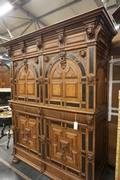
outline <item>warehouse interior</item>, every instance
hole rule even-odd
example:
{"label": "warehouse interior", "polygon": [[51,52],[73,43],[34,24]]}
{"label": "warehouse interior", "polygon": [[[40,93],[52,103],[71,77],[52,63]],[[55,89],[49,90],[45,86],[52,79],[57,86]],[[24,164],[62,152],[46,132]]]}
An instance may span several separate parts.
{"label": "warehouse interior", "polygon": [[[119,110],[120,70],[120,0],[28,0],[1,0],[0,3],[0,122],[0,130],[1,134],[0,139],[0,179],[6,179],[46,180],[51,179],[64,180],[85,180],[119,180],[119,122]],[[77,64],[80,66],[76,69],[72,68]],[[63,73],[66,68],[68,75]],[[34,75],[33,69],[37,77],[33,78]],[[106,157],[102,154],[106,151]],[[89,63],[93,62],[93,67]],[[82,71],[79,73],[79,67]],[[75,73],[75,78],[72,77]],[[91,30],[89,35],[89,29]]]}

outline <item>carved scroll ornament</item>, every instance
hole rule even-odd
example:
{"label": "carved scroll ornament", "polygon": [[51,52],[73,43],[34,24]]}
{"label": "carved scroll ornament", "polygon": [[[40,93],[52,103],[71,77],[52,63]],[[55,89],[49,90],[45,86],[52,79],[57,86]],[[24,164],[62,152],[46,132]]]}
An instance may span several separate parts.
{"label": "carved scroll ornament", "polygon": [[28,66],[27,61],[28,60],[24,59],[24,69],[26,74],[28,71]]}
{"label": "carved scroll ornament", "polygon": [[42,47],[42,42],[41,38],[37,39],[36,40],[36,45],[38,48],[39,49],[43,48]]}
{"label": "carved scroll ornament", "polygon": [[66,65],[66,61],[65,52],[61,52],[60,55],[60,60],[61,68],[64,69],[65,69]]}
{"label": "carved scroll ornament", "polygon": [[61,45],[62,45],[64,41],[63,39],[63,35],[64,34],[60,33],[58,35],[58,40]]}
{"label": "carved scroll ornament", "polygon": [[94,25],[91,24],[91,25],[86,26],[86,30],[87,36],[89,40],[93,39],[95,36],[95,29]]}

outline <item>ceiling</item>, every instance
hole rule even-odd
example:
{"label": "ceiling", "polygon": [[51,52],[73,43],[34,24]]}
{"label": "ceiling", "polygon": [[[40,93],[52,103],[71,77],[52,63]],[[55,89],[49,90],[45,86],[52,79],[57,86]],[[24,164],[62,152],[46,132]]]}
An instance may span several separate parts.
{"label": "ceiling", "polygon": [[[98,7],[102,5],[105,5],[109,14],[112,19],[112,14],[120,5],[120,0],[0,0],[0,6],[2,6],[5,2],[9,2],[13,5],[13,9],[6,14],[0,18],[0,55],[2,55],[2,59],[6,59],[6,50],[2,47],[2,43],[9,40],[19,36],[21,36],[25,34],[45,27],[57,22],[74,16],[89,11]],[[107,5],[104,3],[107,2]]]}

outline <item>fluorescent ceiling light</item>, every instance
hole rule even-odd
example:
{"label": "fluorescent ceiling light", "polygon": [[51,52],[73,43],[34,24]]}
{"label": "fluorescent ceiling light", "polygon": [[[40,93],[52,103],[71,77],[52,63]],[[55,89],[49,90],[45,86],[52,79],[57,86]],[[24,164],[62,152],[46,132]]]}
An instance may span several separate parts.
{"label": "fluorescent ceiling light", "polygon": [[5,14],[13,8],[13,6],[8,2],[6,3],[0,7],[0,16],[4,15]]}

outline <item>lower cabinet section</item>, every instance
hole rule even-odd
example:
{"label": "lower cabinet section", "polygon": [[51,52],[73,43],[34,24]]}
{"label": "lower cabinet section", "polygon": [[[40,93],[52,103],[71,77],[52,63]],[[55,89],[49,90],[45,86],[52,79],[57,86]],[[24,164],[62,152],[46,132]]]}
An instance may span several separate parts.
{"label": "lower cabinet section", "polygon": [[[86,180],[95,180],[99,179],[99,173],[95,173],[95,164],[97,159],[99,159],[99,146],[97,150],[95,148],[95,135],[94,116],[87,114],[77,114],[77,120],[79,124],[78,130],[73,129],[74,121],[74,112],[65,112],[64,111],[56,113],[56,110],[33,108],[33,113],[29,112],[30,110],[27,106],[25,107],[13,105],[14,112],[13,115],[13,122],[14,144],[14,154],[13,163],[16,158],[23,161],[39,171],[50,177],[52,179],[59,180],[64,178],[64,180],[79,180],[77,179]],[[100,171],[105,167],[106,163],[106,156],[105,152],[100,154],[101,161],[96,169]],[[98,132],[99,127],[103,127],[100,124],[97,128]],[[97,138],[101,141],[103,138]],[[35,115],[34,112],[38,112]],[[102,167],[100,166],[102,162]],[[68,116],[65,115],[68,113]]]}

